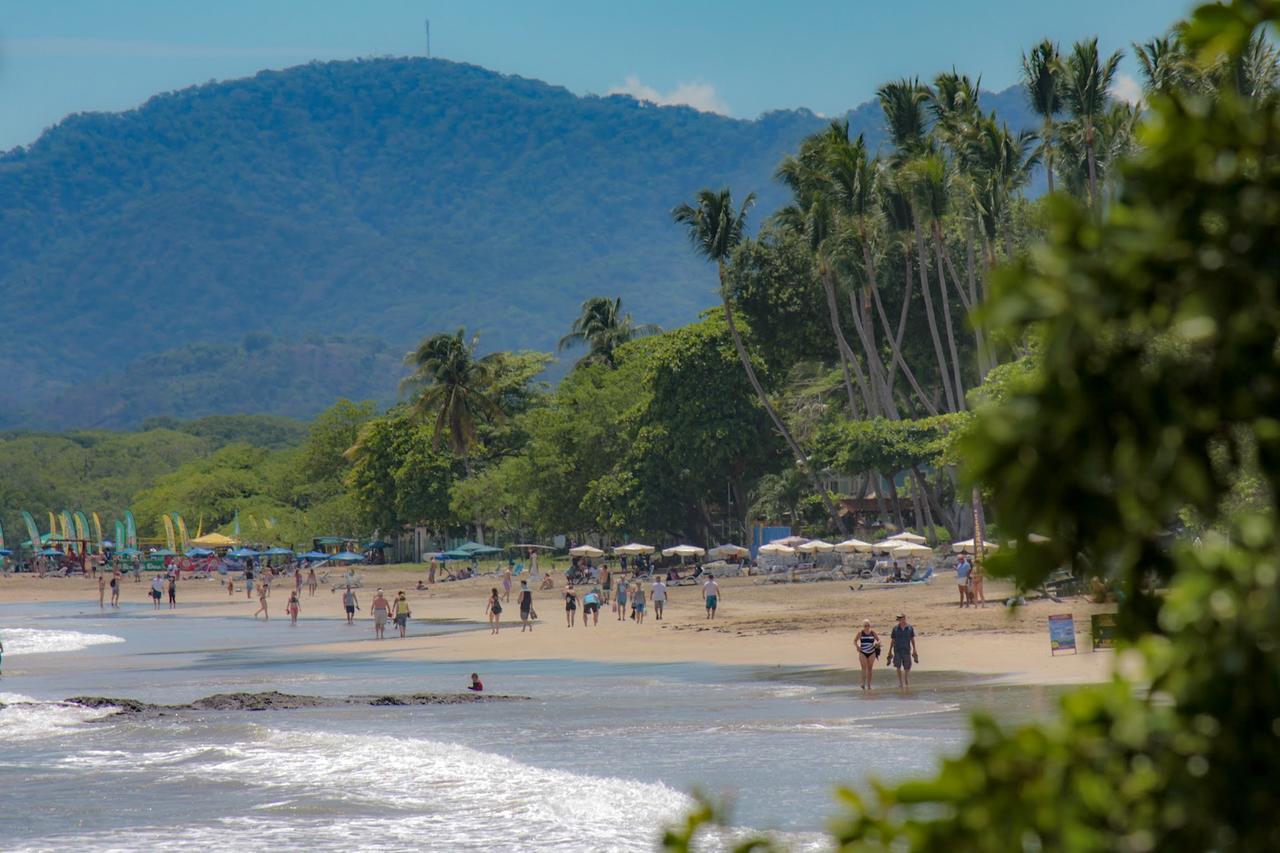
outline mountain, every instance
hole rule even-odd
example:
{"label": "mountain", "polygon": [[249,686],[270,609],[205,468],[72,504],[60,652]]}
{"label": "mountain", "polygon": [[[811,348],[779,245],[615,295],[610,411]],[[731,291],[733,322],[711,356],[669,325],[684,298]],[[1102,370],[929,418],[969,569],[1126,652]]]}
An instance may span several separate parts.
{"label": "mountain", "polygon": [[[805,110],[774,112],[748,122],[679,107],[658,107],[623,96],[579,97],[560,87],[448,61],[405,58],[316,63],[158,96],[133,111],[72,115],[28,146],[0,155],[0,288],[6,341],[0,348],[0,426],[132,425],[150,416],[252,411],[305,417],[329,404],[336,393],[389,398],[401,373],[394,359],[426,333],[463,326],[481,332],[484,348],[552,348],[588,295],[619,295],[638,320],[672,326],[689,320],[713,301],[714,273],[689,250],[668,211],[703,186],[728,186],[761,196],[756,220],[781,204],[784,192],[770,177],[780,158],[828,120]],[[879,111],[867,104],[849,113],[852,125],[879,143]],[[386,342],[388,352],[320,344],[338,337]],[[269,335],[274,343],[250,355],[239,344],[251,335]],[[1026,124],[1004,92],[1010,124]]]}

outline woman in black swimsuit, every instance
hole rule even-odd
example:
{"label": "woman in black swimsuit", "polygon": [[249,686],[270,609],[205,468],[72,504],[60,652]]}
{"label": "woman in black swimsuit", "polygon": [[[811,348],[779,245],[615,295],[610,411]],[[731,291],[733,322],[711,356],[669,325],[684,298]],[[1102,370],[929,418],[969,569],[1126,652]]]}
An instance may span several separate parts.
{"label": "woman in black swimsuit", "polygon": [[861,688],[865,690],[871,689],[875,659],[880,655],[880,641],[869,620],[864,620],[862,628],[856,636],[856,643],[859,661],[862,673]]}
{"label": "woman in black swimsuit", "polygon": [[500,597],[497,588],[491,588],[491,593],[486,608],[486,613],[488,617],[492,634],[498,634],[500,626],[500,616],[502,612],[502,606]]}
{"label": "woman in black swimsuit", "polygon": [[578,606],[578,596],[572,585],[568,585],[564,592],[566,615],[566,621],[567,627],[573,627]]}

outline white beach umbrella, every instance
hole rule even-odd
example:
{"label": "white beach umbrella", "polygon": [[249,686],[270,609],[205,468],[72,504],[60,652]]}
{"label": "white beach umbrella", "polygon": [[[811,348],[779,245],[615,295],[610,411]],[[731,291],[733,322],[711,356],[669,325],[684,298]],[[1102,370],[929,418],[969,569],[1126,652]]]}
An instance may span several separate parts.
{"label": "white beach umbrella", "polygon": [[841,553],[858,552],[867,552],[874,549],[873,544],[852,538],[836,544],[834,550]]}
{"label": "white beach umbrella", "polygon": [[589,545],[580,545],[569,550],[570,556],[599,558],[604,555],[604,551]]}
{"label": "white beach umbrella", "polygon": [[926,553],[932,552],[932,549],[925,545],[912,542],[903,542],[892,549],[893,556],[915,556]]}
{"label": "white beach umbrella", "polygon": [[904,531],[888,537],[888,539],[898,541],[919,544],[926,542],[926,538],[917,534],[908,531]]}
{"label": "white beach umbrella", "polygon": [[794,554],[795,550],[789,546],[776,542],[771,542],[759,548],[759,553],[769,555],[787,555]]}
{"label": "white beach umbrella", "polygon": [[655,550],[654,546],[646,545],[638,543],[629,543],[629,544],[618,546],[612,549],[615,554],[632,556],[646,554],[652,554]]}
{"label": "white beach umbrella", "polygon": [[832,551],[834,547],[831,543],[826,542],[822,540],[811,540],[796,546],[796,550],[803,553],[826,553]]}
{"label": "white beach umbrella", "polygon": [[665,557],[678,556],[682,557],[699,556],[706,554],[706,550],[700,547],[682,544],[669,548],[665,549],[661,552]]}
{"label": "white beach umbrella", "polygon": [[789,536],[773,541],[779,544],[791,547],[794,547],[808,541],[805,537],[797,536]]}
{"label": "white beach umbrella", "polygon": [[717,558],[733,556],[741,557],[748,556],[750,552],[748,548],[733,544],[725,544],[714,547],[707,552],[709,556]]}
{"label": "white beach umbrella", "polygon": [[[950,546],[953,552],[972,552],[976,549],[975,539],[971,538],[969,539],[954,543]],[[983,541],[983,548],[988,551],[997,549],[999,546],[995,543]]]}

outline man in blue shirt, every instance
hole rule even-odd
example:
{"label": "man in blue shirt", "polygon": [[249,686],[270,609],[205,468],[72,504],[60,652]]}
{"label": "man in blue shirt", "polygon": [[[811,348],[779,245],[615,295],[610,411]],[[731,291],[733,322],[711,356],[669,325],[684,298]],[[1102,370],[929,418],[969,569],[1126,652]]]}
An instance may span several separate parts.
{"label": "man in blue shirt", "polygon": [[916,648],[914,628],[908,624],[905,615],[901,613],[897,615],[897,623],[891,631],[890,653],[886,664],[893,664],[897,671],[900,688],[906,690],[909,686],[909,675],[913,662],[918,663],[918,653]]}
{"label": "man in blue shirt", "polygon": [[969,583],[972,567],[967,555],[962,554],[957,562],[955,571],[959,594],[959,603],[961,607],[966,607],[970,602],[970,588]]}

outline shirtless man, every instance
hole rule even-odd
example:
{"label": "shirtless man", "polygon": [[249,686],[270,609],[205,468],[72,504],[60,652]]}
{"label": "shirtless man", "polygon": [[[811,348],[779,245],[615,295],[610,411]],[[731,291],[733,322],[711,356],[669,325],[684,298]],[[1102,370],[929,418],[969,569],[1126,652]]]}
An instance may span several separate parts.
{"label": "shirtless man", "polygon": [[720,587],[716,582],[713,574],[707,574],[707,580],[703,586],[704,601],[707,614],[706,619],[714,619],[716,614],[718,603],[720,596]]}
{"label": "shirtless man", "polygon": [[348,626],[354,624],[354,616],[358,607],[358,601],[355,593],[350,586],[347,586],[343,594],[342,598]]}
{"label": "shirtless man", "polygon": [[385,628],[390,610],[390,603],[385,597],[382,589],[379,587],[371,605],[371,613],[374,619],[375,634],[376,638],[381,639],[385,637]]}

